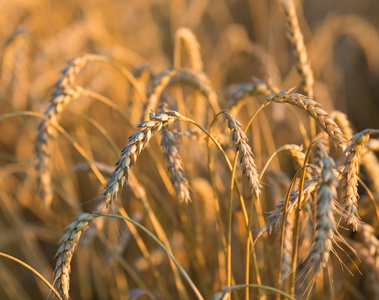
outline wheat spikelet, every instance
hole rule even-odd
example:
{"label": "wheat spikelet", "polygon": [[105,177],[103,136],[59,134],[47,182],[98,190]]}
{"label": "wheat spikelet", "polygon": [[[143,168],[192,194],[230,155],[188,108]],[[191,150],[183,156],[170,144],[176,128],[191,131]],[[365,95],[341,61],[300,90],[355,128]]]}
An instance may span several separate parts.
{"label": "wheat spikelet", "polygon": [[354,232],[358,227],[360,220],[358,213],[358,192],[357,187],[358,183],[359,163],[361,157],[361,153],[363,149],[365,144],[369,139],[369,131],[365,130],[356,134],[350,139],[350,143],[346,148],[343,154],[344,156],[344,160],[342,164],[341,179],[341,204],[345,211],[345,218],[348,224],[352,224]]}
{"label": "wheat spikelet", "polygon": [[308,59],[307,51],[297,18],[295,6],[292,0],[281,0],[285,12],[286,18],[286,22],[288,37],[290,41],[294,48],[294,53],[296,60],[297,64],[296,64],[298,72],[302,78],[302,86],[304,86],[304,89],[309,98],[313,99],[313,87],[314,81],[313,72],[311,68],[310,63]]}
{"label": "wheat spikelet", "polygon": [[38,187],[41,197],[44,201],[46,206],[50,206],[52,200],[53,194],[51,187],[50,160],[50,142],[55,134],[54,124],[57,124],[60,112],[62,111],[63,107],[80,96],[82,89],[79,87],[64,88],[66,89],[57,90],[54,92],[49,105],[44,114],[47,120],[41,120],[38,126],[38,130],[36,142],[36,169],[38,173]]}
{"label": "wheat spikelet", "polygon": [[172,125],[166,125],[162,127],[161,132],[162,137],[161,141],[161,145],[163,149],[164,156],[167,160],[167,170],[170,175],[171,182],[175,189],[178,196],[180,202],[184,202],[186,203],[191,202],[188,180],[184,176],[183,172],[184,170],[182,161],[179,152],[179,145],[178,140],[179,136],[177,132]]}
{"label": "wheat spikelet", "polygon": [[84,213],[75,218],[77,219],[66,227],[69,231],[63,236],[59,242],[60,246],[55,256],[57,260],[54,272],[55,276],[54,282],[55,286],[58,290],[64,300],[70,299],[69,292],[70,287],[70,283],[71,261],[75,250],[78,244],[80,238],[82,234],[88,227],[88,223],[92,221],[96,216],[96,215]]}
{"label": "wheat spikelet", "polygon": [[335,232],[335,227],[334,214],[336,210],[334,202],[337,195],[337,187],[338,181],[335,172],[335,163],[330,157],[325,156],[322,160],[321,174],[318,185],[317,197],[316,218],[317,223],[316,226],[316,234],[314,243],[310,251],[308,262],[315,276],[317,276],[323,268],[327,265],[334,240]]}
{"label": "wheat spikelet", "polygon": [[254,161],[253,154],[251,148],[248,144],[246,134],[243,132],[241,123],[237,120],[232,117],[229,113],[224,113],[227,119],[229,128],[232,132],[232,139],[235,144],[236,150],[240,152],[239,154],[240,156],[239,163],[243,173],[247,176],[249,183],[251,193],[255,196],[259,202],[259,195],[261,191],[261,185],[259,179],[257,168]]}
{"label": "wheat spikelet", "polygon": [[307,111],[309,115],[317,121],[320,126],[336,143],[340,148],[344,148],[346,141],[344,135],[341,131],[337,124],[333,121],[332,117],[326,112],[320,108],[320,104],[313,100],[311,100],[307,97],[301,94],[295,93],[291,93],[292,89],[286,89],[276,94],[274,93],[268,96],[266,103],[271,101],[279,103],[288,103],[292,105],[295,105]]}
{"label": "wheat spikelet", "polygon": [[196,71],[203,71],[203,64],[200,51],[200,46],[195,35],[193,33],[189,28],[182,27],[177,30],[175,34],[175,48],[174,67],[181,67],[180,59],[181,49],[181,45],[183,44],[189,59],[188,64],[190,68]]}
{"label": "wheat spikelet", "polygon": [[118,193],[121,189],[128,179],[131,167],[136,163],[138,156],[146,146],[152,136],[156,135],[162,128],[162,127],[170,124],[181,117],[181,115],[174,111],[155,114],[151,111],[150,116],[150,121],[145,121],[136,126],[142,130],[135,133],[128,138],[127,146],[122,150],[121,156],[116,165],[116,169],[112,172],[103,192],[104,199],[107,206],[115,201]]}

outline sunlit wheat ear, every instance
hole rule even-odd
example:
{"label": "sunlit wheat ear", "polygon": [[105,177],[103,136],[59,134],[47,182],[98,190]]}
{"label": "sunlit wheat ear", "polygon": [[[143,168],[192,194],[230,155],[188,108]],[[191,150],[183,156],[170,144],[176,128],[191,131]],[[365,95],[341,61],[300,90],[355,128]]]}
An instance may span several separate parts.
{"label": "sunlit wheat ear", "polygon": [[310,251],[308,262],[310,263],[310,268],[315,276],[317,276],[323,268],[327,265],[334,240],[335,240],[335,223],[334,214],[336,211],[335,203],[334,202],[337,196],[337,190],[338,182],[336,174],[335,165],[334,161],[330,157],[326,156],[322,159],[321,175],[318,183],[316,215],[316,233],[314,243]]}
{"label": "sunlit wheat ear", "polygon": [[348,224],[350,224],[353,226],[353,230],[356,231],[361,221],[358,212],[358,197],[359,197],[357,188],[358,184],[359,164],[361,157],[361,153],[365,145],[369,139],[369,132],[365,130],[356,134],[350,139],[350,143],[346,148],[343,154],[344,160],[342,164],[341,181],[340,198],[341,204],[345,212],[345,218]]}
{"label": "sunlit wheat ear", "polygon": [[83,213],[76,218],[76,220],[66,227],[68,230],[59,242],[60,246],[55,256],[57,259],[56,266],[54,272],[55,275],[54,284],[64,300],[70,299],[69,293],[70,285],[70,281],[71,263],[74,252],[78,244],[80,238],[82,234],[88,227],[88,223],[92,221],[96,216],[91,214]]}
{"label": "sunlit wheat ear", "polygon": [[184,176],[183,172],[184,172],[183,164],[179,152],[179,136],[177,130],[171,125],[166,125],[162,127],[161,132],[162,137],[161,141],[161,145],[163,149],[164,156],[167,160],[167,170],[170,175],[171,182],[175,189],[178,196],[180,202],[183,202],[187,203],[191,201],[188,180]]}
{"label": "sunlit wheat ear", "polygon": [[231,131],[233,141],[235,145],[237,151],[239,151],[239,162],[242,172],[246,175],[249,182],[250,190],[251,192],[256,198],[259,202],[259,196],[261,192],[261,185],[259,179],[257,168],[254,161],[253,154],[251,148],[248,144],[248,140],[243,130],[240,122],[232,117],[229,113],[224,113],[228,122],[228,126]]}
{"label": "sunlit wheat ear", "polygon": [[203,71],[203,64],[200,51],[200,46],[195,35],[193,33],[189,28],[182,27],[177,30],[175,34],[175,49],[174,66],[177,67],[183,66],[180,61],[181,49],[181,45],[183,45],[185,50],[188,57],[188,64],[190,68],[196,71]]}
{"label": "sunlit wheat ear", "polygon": [[294,53],[298,72],[302,78],[302,85],[307,95],[311,98],[313,98],[313,87],[314,81],[313,72],[311,68],[307,53],[306,46],[305,47],[303,36],[301,32],[296,13],[295,4],[294,6],[293,0],[281,0],[285,12],[286,18],[287,36],[291,43],[294,48]]}
{"label": "sunlit wheat ear", "polygon": [[179,113],[171,110],[170,112],[154,114],[152,111],[150,114],[150,121],[142,122],[136,127],[142,129],[129,137],[126,147],[122,150],[121,156],[116,165],[116,169],[112,173],[104,189],[103,194],[104,199],[107,206],[115,201],[118,193],[121,189],[128,179],[131,167],[136,163],[138,157],[149,141],[151,137],[157,134],[162,128],[162,127],[170,124],[181,117]]}
{"label": "sunlit wheat ear", "polygon": [[332,117],[328,113],[321,109],[319,103],[301,94],[295,93],[290,92],[294,89],[290,88],[292,89],[287,89],[275,94],[274,93],[268,96],[266,103],[271,101],[279,103],[288,103],[292,105],[295,105],[302,109],[306,110],[311,117],[315,119],[320,126],[336,143],[341,149],[344,149],[346,142],[345,136],[341,131],[337,124],[334,122]]}
{"label": "sunlit wheat ear", "polygon": [[44,114],[47,120],[43,120],[39,123],[36,144],[36,169],[38,173],[38,189],[41,197],[47,207],[50,206],[53,195],[51,184],[50,159],[50,144],[51,140],[55,135],[55,129],[54,124],[57,124],[60,112],[62,111],[63,107],[80,96],[81,94],[81,87],[72,87],[60,90],[56,90],[51,98],[50,103]]}

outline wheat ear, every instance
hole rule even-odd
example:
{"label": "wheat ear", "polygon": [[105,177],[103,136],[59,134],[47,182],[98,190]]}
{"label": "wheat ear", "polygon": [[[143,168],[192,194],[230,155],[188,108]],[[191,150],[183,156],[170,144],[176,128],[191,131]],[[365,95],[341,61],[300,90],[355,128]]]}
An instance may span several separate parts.
{"label": "wheat ear", "polygon": [[335,201],[337,194],[337,189],[338,181],[335,172],[335,163],[330,157],[325,156],[322,160],[321,174],[318,185],[316,215],[316,231],[315,240],[310,252],[308,261],[312,270],[313,270],[314,276],[317,276],[323,268],[327,265],[334,240],[335,232],[335,226],[334,213],[336,212]]}
{"label": "wheat ear", "polygon": [[190,68],[196,71],[203,71],[203,64],[200,51],[200,46],[198,42],[196,37],[190,29],[185,27],[182,27],[177,30],[175,34],[175,46],[174,67],[181,67],[180,59],[181,51],[181,45],[183,45],[189,58],[188,64]]}
{"label": "wheat ear", "polygon": [[175,189],[178,196],[180,202],[184,202],[186,203],[191,202],[188,180],[184,176],[183,172],[184,170],[182,161],[179,152],[179,145],[178,140],[179,136],[177,131],[170,125],[166,125],[162,127],[161,132],[162,137],[161,141],[161,145],[163,149],[164,156],[167,160],[167,170],[170,175],[171,182]]}
{"label": "wheat ear", "polygon": [[281,0],[286,17],[287,36],[294,48],[294,53],[297,64],[296,64],[298,72],[302,79],[302,85],[307,95],[312,99],[313,97],[313,87],[314,81],[313,72],[311,68],[307,53],[307,51],[297,18],[295,6],[292,0]]}
{"label": "wheat ear", "polygon": [[343,149],[346,143],[346,140],[344,135],[338,126],[333,119],[327,112],[320,108],[321,105],[317,102],[301,94],[295,93],[291,93],[293,88],[284,90],[276,94],[274,93],[269,95],[265,103],[269,102],[286,103],[297,106],[302,109],[306,110],[311,117],[315,119],[320,126],[336,143],[339,147]]}
{"label": "wheat ear", "polygon": [[39,123],[38,128],[36,147],[35,151],[36,153],[36,169],[38,173],[38,189],[41,197],[47,207],[50,206],[52,200],[53,194],[51,186],[50,161],[50,142],[55,134],[55,129],[54,124],[57,124],[59,115],[63,108],[65,106],[70,102],[78,98],[81,94],[82,89],[79,87],[73,87],[71,88],[65,88],[54,92],[49,105],[44,114],[47,120],[43,120]]}
{"label": "wheat ear", "polygon": [[251,193],[255,196],[258,201],[261,190],[261,185],[259,179],[257,168],[255,164],[254,158],[251,148],[247,142],[248,140],[243,130],[241,129],[242,127],[241,123],[237,120],[233,118],[230,114],[225,112],[225,115],[228,122],[228,126],[231,131],[232,139],[235,144],[236,150],[239,151],[240,158],[239,163],[243,173],[247,176],[249,183]]}
{"label": "wheat ear", "polygon": [[69,294],[70,284],[71,261],[75,250],[78,244],[80,238],[82,234],[88,227],[88,223],[92,221],[96,216],[96,215],[84,213],[75,218],[77,219],[66,227],[68,230],[59,242],[60,246],[55,256],[57,260],[54,272],[55,276],[54,284],[64,300],[69,300],[70,298]]}
{"label": "wheat ear", "polygon": [[343,154],[344,160],[342,164],[341,179],[341,204],[345,211],[345,218],[348,224],[352,224],[354,232],[357,230],[360,222],[360,218],[358,212],[358,197],[359,197],[357,188],[358,184],[359,164],[362,151],[365,145],[369,140],[370,136],[369,135],[375,131],[368,129],[354,135],[351,139]]}
{"label": "wheat ear", "polygon": [[155,114],[151,111],[150,116],[150,121],[145,121],[136,126],[142,130],[135,133],[128,139],[127,145],[123,150],[114,170],[105,186],[103,193],[104,199],[107,206],[115,201],[118,193],[121,189],[128,179],[131,167],[136,163],[138,156],[146,146],[150,139],[159,132],[161,131],[162,127],[170,124],[181,117],[180,113],[173,111]]}

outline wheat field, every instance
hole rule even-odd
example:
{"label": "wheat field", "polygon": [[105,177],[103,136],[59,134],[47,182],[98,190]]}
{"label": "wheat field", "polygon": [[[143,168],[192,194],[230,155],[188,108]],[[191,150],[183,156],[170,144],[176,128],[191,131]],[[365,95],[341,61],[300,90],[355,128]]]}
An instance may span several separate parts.
{"label": "wheat field", "polygon": [[379,2],[373,0],[353,1],[247,0],[93,1],[0,0],[0,299],[167,300],[211,299],[215,300],[284,299],[379,299],[379,84]]}

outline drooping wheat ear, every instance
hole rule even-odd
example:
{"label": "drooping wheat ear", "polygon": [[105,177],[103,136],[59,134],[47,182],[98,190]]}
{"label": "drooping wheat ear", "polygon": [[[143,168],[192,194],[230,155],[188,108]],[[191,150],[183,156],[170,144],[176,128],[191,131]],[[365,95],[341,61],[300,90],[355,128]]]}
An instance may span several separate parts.
{"label": "drooping wheat ear", "polygon": [[59,242],[60,246],[55,256],[57,260],[54,272],[55,275],[54,284],[57,289],[64,300],[69,300],[70,298],[69,294],[70,284],[71,261],[75,250],[78,244],[80,238],[82,234],[88,227],[88,223],[92,221],[97,216],[92,214],[84,213],[75,218],[77,219],[66,227],[68,230]]}
{"label": "drooping wheat ear", "polygon": [[135,133],[129,137],[126,147],[122,150],[121,156],[116,165],[116,169],[112,172],[103,192],[104,199],[107,206],[115,201],[118,193],[121,189],[128,179],[131,167],[136,163],[138,156],[146,146],[152,136],[156,135],[162,128],[162,127],[170,124],[181,117],[180,113],[173,111],[155,114],[151,111],[150,115],[150,121],[145,121],[136,126],[142,130]]}
{"label": "drooping wheat ear", "polygon": [[47,207],[50,206],[52,200],[53,194],[51,186],[50,161],[50,142],[55,134],[55,129],[54,124],[57,124],[59,115],[63,108],[65,106],[70,102],[76,99],[81,95],[82,89],[79,87],[70,87],[54,91],[50,103],[44,114],[47,120],[43,120],[39,123],[36,144],[36,169],[38,173],[38,189],[41,197]]}
{"label": "drooping wheat ear", "polygon": [[[367,176],[371,182],[371,188],[375,191],[379,191],[379,163],[378,159],[374,153],[375,149],[374,147],[376,142],[379,150],[379,143],[376,139],[371,139],[366,143],[366,147],[362,153],[362,158],[361,163],[365,170],[367,174]],[[331,114],[338,125],[349,140],[353,135],[353,130],[347,117],[344,113],[337,111],[331,112]]]}
{"label": "drooping wheat ear", "polygon": [[356,231],[360,222],[360,218],[358,212],[358,197],[359,197],[357,188],[358,182],[359,167],[359,163],[361,158],[361,153],[365,145],[369,139],[370,130],[365,130],[356,134],[350,139],[350,143],[346,148],[343,154],[344,160],[342,164],[341,181],[341,194],[340,198],[341,204],[345,211],[345,218],[348,224],[352,224],[354,232]]}
{"label": "drooping wheat ear", "polygon": [[292,105],[295,105],[307,111],[309,115],[317,121],[320,126],[336,143],[339,147],[343,149],[345,147],[346,141],[345,137],[338,126],[333,120],[333,119],[328,113],[321,109],[319,103],[301,94],[295,93],[290,94],[293,88],[284,90],[276,94],[274,93],[268,96],[266,103],[271,101],[279,103],[288,103]]}
{"label": "drooping wheat ear", "polygon": [[243,130],[240,122],[232,117],[229,113],[225,112],[225,115],[228,122],[228,126],[231,131],[232,139],[235,144],[236,150],[240,152],[239,155],[240,156],[239,163],[243,174],[246,174],[249,184],[251,193],[255,196],[259,202],[259,195],[261,191],[261,186],[256,165],[255,166],[254,156],[250,147],[247,142],[248,140]]}
{"label": "drooping wheat ear", "polygon": [[246,98],[259,95],[268,95],[274,92],[273,88],[265,82],[256,78],[252,78],[252,82],[248,83],[242,83],[238,89],[233,92],[227,102],[227,106],[229,110],[231,110],[244,101]]}
{"label": "drooping wheat ear", "polygon": [[182,66],[180,61],[181,55],[181,45],[183,45],[189,58],[188,62],[189,68],[190,68],[196,71],[203,71],[203,64],[200,51],[200,46],[195,35],[193,33],[189,28],[182,27],[177,30],[175,34],[175,46],[174,67],[178,67]]}
{"label": "drooping wheat ear", "polygon": [[295,7],[293,0],[282,0],[282,4],[285,12],[286,17],[287,35],[288,38],[294,48],[294,53],[297,64],[296,64],[298,72],[302,79],[302,85],[305,91],[309,98],[313,99],[313,89],[314,79],[313,74],[308,57],[306,48],[301,30],[299,25]]}
{"label": "drooping wheat ear", "polygon": [[79,72],[86,66],[88,62],[95,61],[109,62],[107,58],[103,56],[94,54],[86,54],[82,56],[69,61],[67,66],[62,70],[60,79],[56,82],[55,87],[57,89],[64,89],[71,86],[74,82]]}
{"label": "drooping wheat ear", "polygon": [[334,201],[335,201],[337,194],[337,189],[338,181],[335,172],[335,163],[330,157],[325,156],[322,161],[321,177],[319,179],[317,196],[316,219],[316,231],[315,240],[310,252],[308,261],[313,272],[316,277],[322,269],[327,265],[334,240],[335,240],[335,225],[334,214],[336,210]]}
{"label": "drooping wheat ear", "polygon": [[179,135],[176,129],[171,125],[166,125],[162,127],[161,132],[162,137],[161,141],[161,145],[163,149],[164,156],[167,160],[167,170],[170,175],[171,182],[175,189],[178,196],[180,202],[184,202],[186,203],[191,202],[188,180],[185,178],[183,173],[184,171],[182,160],[179,153]]}
{"label": "drooping wheat ear", "polygon": [[206,96],[212,108],[215,112],[220,110],[217,99],[218,99],[217,95],[211,85],[210,81],[204,73],[193,71],[189,69],[166,69],[156,76],[153,81],[153,85],[148,92],[147,99],[144,105],[141,121],[146,120],[148,117],[150,109],[154,110],[158,107],[159,100],[164,89],[173,84],[178,83],[185,83],[197,88],[200,92]]}

